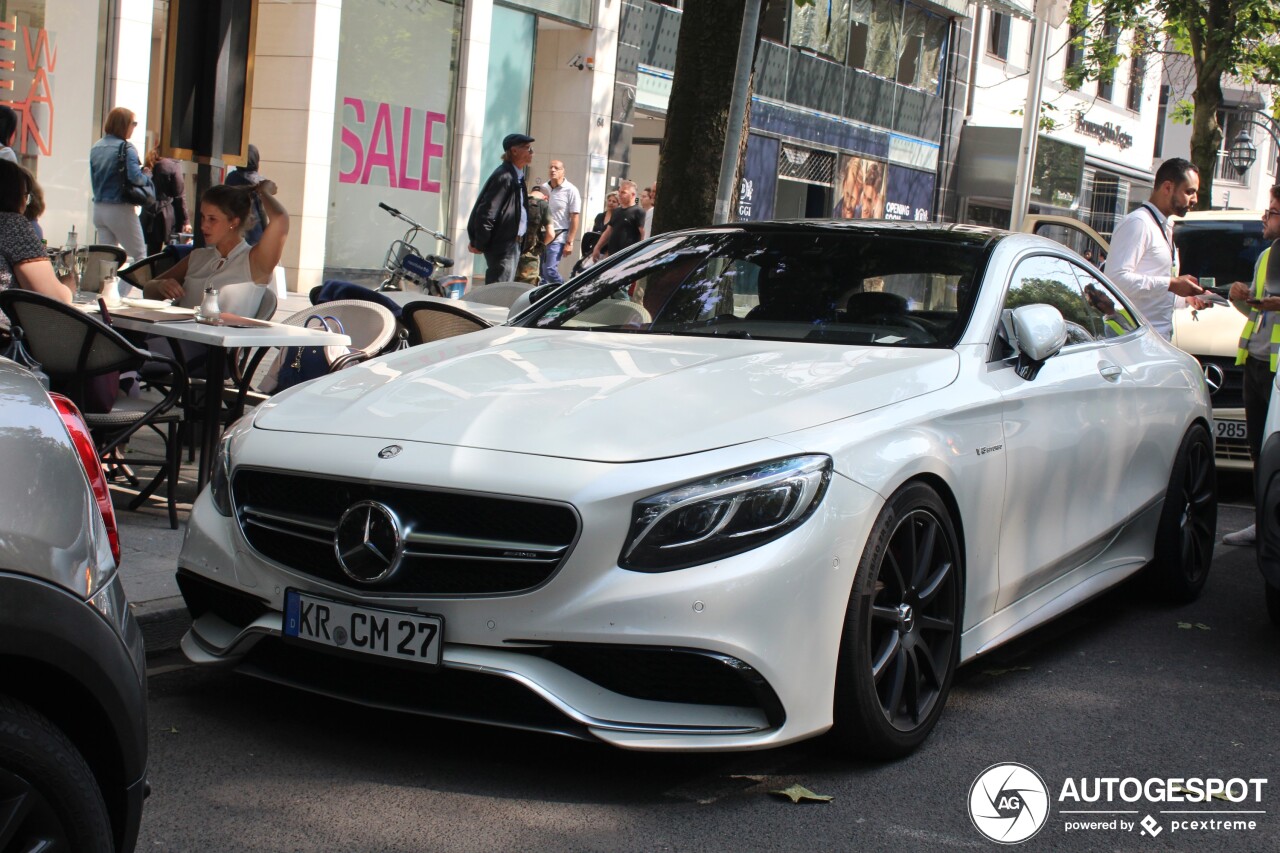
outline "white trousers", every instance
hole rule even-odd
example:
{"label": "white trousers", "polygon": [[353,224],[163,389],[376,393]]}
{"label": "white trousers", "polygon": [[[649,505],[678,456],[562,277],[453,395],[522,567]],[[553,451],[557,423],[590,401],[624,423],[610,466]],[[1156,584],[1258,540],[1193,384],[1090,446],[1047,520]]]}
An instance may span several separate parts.
{"label": "white trousers", "polygon": [[126,251],[130,263],[146,257],[146,245],[136,207],[132,204],[95,202],[93,208],[93,223],[97,231],[97,243],[117,245]]}

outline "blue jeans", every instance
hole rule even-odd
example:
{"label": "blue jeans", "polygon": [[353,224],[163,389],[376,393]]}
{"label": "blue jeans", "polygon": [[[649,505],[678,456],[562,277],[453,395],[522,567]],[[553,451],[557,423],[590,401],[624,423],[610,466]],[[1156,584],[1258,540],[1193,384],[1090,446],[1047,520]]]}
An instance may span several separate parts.
{"label": "blue jeans", "polygon": [[561,284],[563,280],[558,268],[565,246],[564,235],[560,235],[551,243],[545,247],[544,253],[541,263],[540,275],[543,282]]}
{"label": "blue jeans", "polygon": [[484,252],[487,264],[485,283],[515,281],[520,252],[519,247],[519,240],[504,246],[494,246],[488,251]]}

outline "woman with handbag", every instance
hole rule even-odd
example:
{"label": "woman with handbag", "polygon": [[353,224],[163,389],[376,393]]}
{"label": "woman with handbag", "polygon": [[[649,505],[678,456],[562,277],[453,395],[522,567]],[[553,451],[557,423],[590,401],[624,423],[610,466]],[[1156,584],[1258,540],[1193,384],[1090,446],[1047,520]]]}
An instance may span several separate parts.
{"label": "woman with handbag", "polygon": [[157,145],[148,152],[143,171],[151,175],[156,194],[155,204],[144,206],[138,217],[142,224],[148,256],[164,250],[172,234],[190,232],[185,196],[185,182],[181,164],[174,159],[163,157]]}
{"label": "woman with handbag", "polygon": [[151,178],[143,172],[137,150],[127,141],[137,124],[133,112],[122,106],[111,109],[104,125],[104,135],[91,149],[89,157],[93,195],[93,220],[100,241],[121,246],[133,262],[146,256],[146,246],[136,206],[155,203],[155,191]]}

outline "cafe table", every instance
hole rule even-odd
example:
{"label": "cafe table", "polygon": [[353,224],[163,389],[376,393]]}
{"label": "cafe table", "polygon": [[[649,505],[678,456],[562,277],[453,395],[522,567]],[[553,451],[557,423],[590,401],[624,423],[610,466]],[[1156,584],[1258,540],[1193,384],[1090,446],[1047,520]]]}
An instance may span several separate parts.
{"label": "cafe table", "polygon": [[[347,335],[322,329],[298,327],[225,315],[227,323],[215,325],[195,321],[192,309],[171,307],[160,303],[153,305],[151,299],[108,309],[111,325],[115,328],[205,345],[213,351],[206,361],[206,389],[220,389],[225,383],[227,355],[234,350],[267,347],[351,345],[351,339]],[[217,443],[220,436],[222,393],[205,393],[205,399],[198,468],[198,487],[202,488],[209,477]],[[98,313],[97,305],[85,305],[85,310]]]}

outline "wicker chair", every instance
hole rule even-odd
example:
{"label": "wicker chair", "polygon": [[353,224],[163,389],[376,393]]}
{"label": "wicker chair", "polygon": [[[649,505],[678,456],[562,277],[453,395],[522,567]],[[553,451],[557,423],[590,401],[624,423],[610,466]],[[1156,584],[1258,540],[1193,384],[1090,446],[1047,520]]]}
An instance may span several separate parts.
{"label": "wicker chair", "polygon": [[477,286],[463,294],[466,301],[509,308],[519,296],[533,290],[534,285],[518,282],[496,282],[491,284]]}
{"label": "wicker chair", "polygon": [[419,301],[403,306],[401,320],[407,330],[409,345],[413,346],[489,328],[492,324],[460,307],[441,301]]}
{"label": "wicker chair", "polygon": [[[176,482],[180,464],[178,428],[183,419],[182,407],[178,405],[187,385],[183,370],[176,360],[137,348],[113,328],[71,306],[33,292],[11,288],[0,292],[0,308],[16,326],[23,328],[25,345],[58,390],[73,400],[81,410],[106,466],[157,467],[157,474],[128,505],[134,511],[163,484],[167,484],[167,499],[170,527],[177,529]],[[142,369],[146,364],[160,362],[173,378],[162,395],[148,400],[117,398],[109,413],[95,413],[87,403],[93,381],[107,374]],[[145,427],[154,431],[164,442],[164,457],[160,459],[123,454],[129,438]]]}

